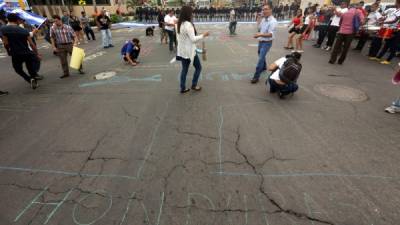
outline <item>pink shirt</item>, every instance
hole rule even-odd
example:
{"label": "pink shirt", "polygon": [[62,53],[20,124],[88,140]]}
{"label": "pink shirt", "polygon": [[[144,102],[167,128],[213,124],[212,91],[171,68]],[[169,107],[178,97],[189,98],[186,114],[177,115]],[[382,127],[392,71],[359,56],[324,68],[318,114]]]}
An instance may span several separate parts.
{"label": "pink shirt", "polygon": [[354,16],[359,16],[360,20],[360,23],[363,23],[364,19],[364,15],[361,12],[354,8],[350,8],[346,13],[342,14],[341,19],[341,23],[339,31],[339,33],[344,34],[354,34],[353,21]]}

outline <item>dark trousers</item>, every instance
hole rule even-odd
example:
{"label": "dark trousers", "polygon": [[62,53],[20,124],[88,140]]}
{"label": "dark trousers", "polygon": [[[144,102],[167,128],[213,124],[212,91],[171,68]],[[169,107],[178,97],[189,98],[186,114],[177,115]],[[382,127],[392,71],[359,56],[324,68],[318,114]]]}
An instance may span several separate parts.
{"label": "dark trousers", "polygon": [[373,38],[371,44],[369,51],[369,52],[368,56],[371,57],[376,57],[382,45],[382,43],[383,39],[377,36]]}
{"label": "dark trousers", "polygon": [[318,46],[322,45],[323,42],[328,32],[328,25],[320,25],[318,31],[319,31],[318,36],[317,45],[320,45]]}
{"label": "dark trousers", "polygon": [[[88,40],[91,40],[90,37],[91,35],[92,39],[93,40],[96,40],[95,37],[93,30],[89,27],[88,26],[84,28],[84,31],[86,35]],[[89,35],[90,33],[90,36]]]}
{"label": "dark trousers", "polygon": [[[140,53],[140,48],[137,50],[133,50],[131,54],[130,55],[131,59],[134,61],[136,61]],[[124,61],[128,61],[129,60],[125,57],[127,56],[125,56],[123,57]]]}
{"label": "dark trousers", "polygon": [[397,49],[397,45],[400,40],[400,32],[396,32],[392,38],[388,39],[386,39],[384,46],[380,52],[377,57],[380,58],[382,58],[389,49],[390,53],[387,59],[387,61],[390,61],[395,57]]}
{"label": "dark trousers", "polygon": [[298,90],[298,86],[296,83],[292,83],[284,85],[279,84],[274,80],[269,78],[268,80],[270,85],[270,93],[274,93],[279,92],[283,95],[288,95],[297,91]]}
{"label": "dark trousers", "polygon": [[[35,66],[35,62],[37,61],[37,57],[32,53],[33,54],[18,55],[12,56],[12,64],[15,71],[18,74],[26,81],[29,83],[31,82],[29,81],[37,76],[37,69]],[[29,75],[24,72],[26,71],[23,70],[23,66],[24,62],[28,71]]]}
{"label": "dark trousers", "polygon": [[332,62],[336,62],[337,57],[340,53],[340,55],[338,62],[340,63],[343,63],[346,57],[347,53],[349,49],[354,36],[353,34],[337,34],[335,45],[334,45],[330,60]]}
{"label": "dark trousers", "polygon": [[237,22],[235,21],[231,22],[229,24],[229,30],[231,35],[234,34],[235,34],[236,30],[236,28]]}
{"label": "dark trousers", "polygon": [[334,43],[336,35],[339,30],[339,27],[337,26],[329,26],[328,29],[327,37],[328,36],[327,46],[332,47]]}
{"label": "dark trousers", "polygon": [[[58,45],[57,48],[58,50],[57,55],[60,59],[60,61],[63,71],[63,75],[69,75],[69,68],[67,56],[70,55],[72,55],[73,46],[72,44],[69,44],[65,45]],[[79,69],[80,70],[82,70],[82,64]]]}
{"label": "dark trousers", "polygon": [[360,35],[359,40],[355,49],[358,50],[362,50],[369,38],[369,36],[368,32],[361,32]]}
{"label": "dark trousers", "polygon": [[175,33],[174,31],[166,30],[167,33],[169,38],[169,50],[172,51],[173,51],[174,48],[173,47],[174,42],[176,47],[177,46],[177,42],[176,40]]}
{"label": "dark trousers", "polygon": [[[192,60],[188,59],[181,58],[180,60],[182,64],[182,70],[180,76],[180,85],[181,91],[185,90],[186,86],[186,78],[189,68],[191,61]],[[195,68],[195,70],[192,82],[192,87],[193,87],[197,86],[198,80],[199,79],[202,68],[199,57],[196,54],[193,61],[193,65]]]}

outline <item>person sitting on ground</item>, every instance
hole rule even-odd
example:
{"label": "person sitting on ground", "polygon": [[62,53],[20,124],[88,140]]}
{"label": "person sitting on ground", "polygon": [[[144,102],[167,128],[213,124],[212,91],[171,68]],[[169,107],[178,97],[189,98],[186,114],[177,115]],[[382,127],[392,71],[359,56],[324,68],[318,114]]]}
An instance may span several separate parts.
{"label": "person sitting on ground", "polygon": [[141,47],[140,42],[137,38],[134,38],[130,41],[126,41],[124,45],[121,50],[121,54],[125,62],[126,62],[132,65],[132,66],[136,66],[139,62],[137,60],[138,57],[140,52]]}
{"label": "person sitting on ground", "polygon": [[303,25],[302,20],[303,20],[302,11],[300,8],[297,12],[297,15],[293,18],[291,24],[288,26],[290,27],[289,31],[289,35],[287,44],[284,48],[289,50],[294,49],[293,44],[293,38],[301,33],[301,29]]}
{"label": "person sitting on ground", "polygon": [[301,54],[297,52],[294,52],[290,54],[277,60],[273,63],[269,65],[268,70],[271,71],[271,75],[265,84],[270,84],[270,93],[278,93],[279,97],[283,98],[288,95],[297,91],[298,89],[297,81],[301,71],[302,65],[300,64]]}

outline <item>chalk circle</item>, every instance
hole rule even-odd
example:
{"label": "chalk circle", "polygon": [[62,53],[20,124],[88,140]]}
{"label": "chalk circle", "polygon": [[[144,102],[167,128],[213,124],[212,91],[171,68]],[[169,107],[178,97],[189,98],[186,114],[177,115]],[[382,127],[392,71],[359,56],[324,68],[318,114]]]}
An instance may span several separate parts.
{"label": "chalk circle", "polygon": [[351,102],[360,102],[367,101],[368,97],[365,92],[361,91],[361,90],[346,86],[341,85],[327,84],[320,84],[315,86],[314,85],[314,90],[320,94],[337,100]]}
{"label": "chalk circle", "polygon": [[[72,213],[73,220],[76,225],[91,225],[95,223],[104,217],[110,210],[113,204],[112,195],[108,194],[109,193],[104,190],[98,190],[93,193],[90,193],[76,202]],[[102,214],[90,222],[84,223],[81,222],[77,220],[76,215],[77,217],[78,206],[84,205],[81,203],[87,199],[87,198],[91,196],[92,195],[106,197],[108,197],[109,201],[108,202],[108,206]]]}
{"label": "chalk circle", "polygon": [[116,72],[114,71],[105,71],[107,72],[102,72],[95,75],[94,78],[96,80],[104,80],[109,79],[115,76],[116,74]]}

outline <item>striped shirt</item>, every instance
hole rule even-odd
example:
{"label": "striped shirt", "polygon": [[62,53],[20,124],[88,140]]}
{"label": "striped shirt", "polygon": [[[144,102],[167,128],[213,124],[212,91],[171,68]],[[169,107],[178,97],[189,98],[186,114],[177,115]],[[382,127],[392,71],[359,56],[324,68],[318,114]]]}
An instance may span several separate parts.
{"label": "striped shirt", "polygon": [[74,41],[75,34],[73,30],[70,26],[64,24],[60,27],[54,24],[51,28],[50,31],[50,37],[55,39],[56,44],[66,44],[73,43]]}
{"label": "striped shirt", "polygon": [[272,35],[272,37],[259,37],[258,40],[261,41],[272,41],[275,37],[275,33],[277,22],[277,20],[272,16],[267,17],[269,18],[263,18],[259,26],[260,33],[265,34],[271,33]]}

